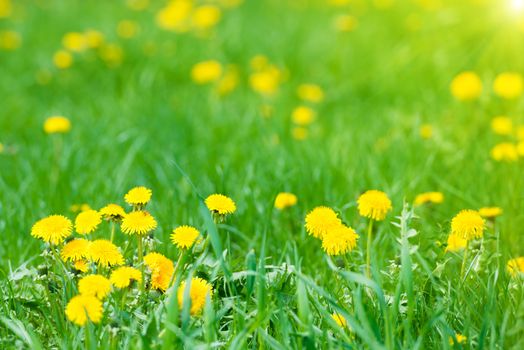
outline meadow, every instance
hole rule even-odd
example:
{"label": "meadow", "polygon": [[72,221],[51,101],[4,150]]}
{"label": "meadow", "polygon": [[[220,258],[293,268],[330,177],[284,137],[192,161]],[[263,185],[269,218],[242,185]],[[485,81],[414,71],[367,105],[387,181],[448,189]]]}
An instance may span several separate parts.
{"label": "meadow", "polygon": [[524,349],[524,162],[524,2],[519,0],[120,0],[114,1],[0,0],[0,349]]}

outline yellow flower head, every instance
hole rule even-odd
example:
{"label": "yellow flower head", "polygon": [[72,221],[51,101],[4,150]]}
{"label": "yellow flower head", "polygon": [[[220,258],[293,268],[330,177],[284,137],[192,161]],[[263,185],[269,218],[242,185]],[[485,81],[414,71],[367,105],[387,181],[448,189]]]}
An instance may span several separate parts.
{"label": "yellow flower head", "polygon": [[513,131],[513,126],[512,119],[506,116],[497,116],[492,119],[491,123],[491,127],[494,133],[501,135],[511,135]]}
{"label": "yellow flower head", "polygon": [[513,277],[515,277],[519,275],[520,274],[524,273],[524,257],[520,257],[509,260],[507,263],[507,270],[509,274]]}
{"label": "yellow flower head", "polygon": [[142,276],[141,272],[137,269],[133,267],[124,266],[116,269],[111,273],[110,280],[113,285],[118,288],[125,288],[129,286],[133,280],[139,282],[142,280]]}
{"label": "yellow flower head", "polygon": [[358,237],[359,237],[353,229],[349,227],[344,225],[340,225],[327,231],[322,238],[322,247],[327,254],[333,256],[338,255],[342,255],[347,253],[355,248]]}
{"label": "yellow flower head", "polygon": [[286,192],[281,192],[276,196],[274,204],[275,208],[282,210],[289,207],[296,205],[297,201],[297,196],[292,193]]}
{"label": "yellow flower head", "polygon": [[103,218],[107,220],[120,221],[127,215],[122,207],[116,204],[108,204],[99,211]]}
{"label": "yellow flower head", "polygon": [[[467,337],[459,333],[456,333],[455,336],[455,338],[457,342],[457,344],[463,344],[467,341]],[[454,346],[455,342],[453,338],[454,337],[450,337],[449,340],[449,344]]]}
{"label": "yellow flower head", "polygon": [[53,56],[53,62],[56,67],[60,69],[66,69],[70,67],[73,63],[73,56],[68,51],[62,50],[58,50]]}
{"label": "yellow flower head", "polygon": [[331,316],[333,320],[337,323],[337,325],[343,328],[347,326],[347,321],[341,314],[334,312]]}
{"label": "yellow flower head", "polygon": [[200,62],[193,66],[191,73],[191,77],[194,82],[198,84],[205,84],[210,83],[216,81],[221,77],[222,73],[222,65],[218,61],[212,60]]}
{"label": "yellow flower head", "polygon": [[61,116],[54,116],[47,118],[45,122],[44,123],[44,130],[47,134],[58,133],[65,133],[69,132],[71,128],[71,124],[69,120],[65,117]]}
{"label": "yellow flower head", "polygon": [[299,98],[305,101],[316,103],[322,102],[324,98],[324,93],[321,87],[315,84],[301,84],[297,89],[297,94]]}
{"label": "yellow flower head", "polygon": [[304,126],[308,125],[312,123],[315,117],[315,111],[312,109],[308,107],[304,106],[299,106],[294,109],[292,113],[292,117],[293,123],[298,124],[296,125]]}
{"label": "yellow flower head", "polygon": [[87,47],[87,45],[85,37],[82,33],[76,32],[70,32],[65,34],[62,40],[62,45],[68,50],[75,52],[80,52],[84,51]]}
{"label": "yellow flower head", "polygon": [[457,235],[462,238],[469,241],[469,240],[482,237],[485,226],[485,222],[484,220],[477,211],[467,209],[461,211],[452,219],[451,224],[451,235]]}
{"label": "yellow flower head", "polygon": [[70,241],[64,245],[61,251],[61,257],[63,261],[68,261],[75,262],[86,258],[88,254],[88,250],[90,242],[88,240],[80,238],[81,239],[74,239]]}
{"label": "yellow flower head", "polygon": [[160,290],[165,291],[168,287],[174,272],[173,262],[160,253],[153,252],[144,256],[144,262],[146,266],[150,269],[151,273],[151,288]]}
{"label": "yellow flower head", "polygon": [[90,29],[92,30],[87,30],[84,35],[85,37],[86,43],[89,48],[97,48],[101,46],[104,42],[104,35],[100,31],[94,30]]}
{"label": "yellow flower head", "polygon": [[53,244],[60,244],[67,237],[72,233],[72,225],[71,221],[67,218],[61,215],[52,215],[47,217],[36,222],[33,226],[31,231],[31,235],[36,238],[42,239],[44,241]]}
{"label": "yellow flower head", "polygon": [[72,322],[80,326],[84,326],[88,319],[94,323],[99,323],[102,318],[103,314],[103,310],[101,301],[94,296],[84,295],[77,295],[70,300],[66,306],[65,313],[68,319]]}
{"label": "yellow flower head", "polygon": [[19,33],[15,31],[8,30],[6,31],[0,31],[0,49],[7,50],[12,51],[10,50],[15,50],[20,47],[22,39]]}
{"label": "yellow flower head", "polygon": [[84,273],[88,271],[89,267],[88,263],[84,260],[78,260],[73,263],[73,266],[75,270],[76,270]]}
{"label": "yellow flower head", "polygon": [[143,235],[147,234],[153,230],[157,227],[157,223],[154,217],[146,211],[135,211],[126,215],[122,221],[121,228],[124,233],[129,234]]}
{"label": "yellow flower head", "polygon": [[[213,289],[211,285],[206,281],[199,277],[195,277],[190,280],[189,289],[190,315],[196,315],[200,314],[205,304],[207,297],[211,298],[213,294]],[[180,285],[177,292],[179,306],[182,310],[184,303],[184,296],[186,288],[186,281],[183,281]]]}
{"label": "yellow flower head", "polygon": [[493,160],[498,161],[510,162],[514,162],[518,160],[518,150],[516,146],[512,143],[507,142],[503,142],[498,144],[492,148],[491,152],[491,156]]}
{"label": "yellow flower head", "polygon": [[75,220],[75,228],[78,233],[83,235],[91,233],[96,230],[98,226],[101,222],[101,217],[100,213],[95,210],[88,210],[82,212],[78,214]]}
{"label": "yellow flower head", "polygon": [[430,139],[433,135],[433,128],[431,124],[424,124],[420,127],[419,132],[420,136],[424,139]]}
{"label": "yellow flower head", "polygon": [[199,237],[200,233],[196,228],[190,226],[184,225],[180,226],[173,230],[173,232],[170,237],[172,242],[180,249],[185,249],[189,248],[196,242],[198,237]]}
{"label": "yellow flower head", "polygon": [[459,74],[453,79],[451,83],[450,88],[452,94],[457,100],[461,101],[465,101],[477,99],[481,95],[482,91],[482,82],[477,74],[473,72],[467,71]]}
{"label": "yellow flower head", "polygon": [[493,85],[493,89],[495,93],[500,97],[507,99],[514,99],[519,97],[522,93],[524,89],[524,82],[522,77],[520,74],[512,72],[506,72],[498,75],[495,79]]}
{"label": "yellow flower head", "polygon": [[132,189],[124,196],[124,198],[127,204],[134,206],[143,206],[147,204],[150,200],[152,196],[152,191],[149,189],[143,186],[139,186]]}
{"label": "yellow flower head", "polygon": [[420,194],[416,196],[414,203],[416,205],[422,205],[427,203],[431,203],[438,204],[442,203],[444,199],[444,195],[440,192],[426,192]]}
{"label": "yellow flower head", "polygon": [[282,72],[276,67],[272,65],[267,65],[261,70],[255,72],[250,75],[249,83],[252,89],[256,92],[262,95],[266,96],[270,96],[274,95],[277,91],[280,83],[282,79]]}
{"label": "yellow flower head", "polygon": [[338,214],[332,209],[328,207],[324,206],[320,206],[315,208],[306,215],[305,222],[305,228],[308,233],[316,238],[322,239],[327,232],[341,225],[341,221],[338,217]]}
{"label": "yellow flower head", "polygon": [[493,219],[501,215],[502,215],[503,211],[502,208],[498,207],[484,207],[479,209],[479,214],[484,218]]}
{"label": "yellow flower head", "polygon": [[216,6],[212,5],[205,5],[197,7],[193,12],[191,19],[192,25],[197,29],[201,30],[205,30],[214,27],[219,21],[221,17],[221,13],[220,9]]}
{"label": "yellow flower head", "polygon": [[467,244],[467,240],[463,238],[463,237],[456,234],[451,234],[448,236],[447,245],[445,251],[448,252],[457,252],[465,248]]}
{"label": "yellow flower head", "polygon": [[109,294],[111,290],[111,284],[110,280],[103,276],[98,274],[92,274],[84,277],[79,280],[78,285],[78,290],[81,295],[93,296],[101,300],[105,298]]}
{"label": "yellow flower head", "polygon": [[168,4],[159,11],[156,16],[156,21],[157,25],[163,29],[172,31],[183,32],[187,31],[189,28],[188,20],[192,11],[193,4],[191,0],[171,0]]}
{"label": "yellow flower head", "polygon": [[110,266],[115,266],[124,264],[124,260],[123,256],[119,250],[117,246],[108,240],[103,239],[99,239],[92,242],[89,246],[88,251],[88,255],[89,259],[101,266],[105,267]]}
{"label": "yellow flower head", "polygon": [[205,199],[205,203],[207,207],[212,213],[222,215],[233,214],[236,210],[236,206],[234,201],[230,198],[224,195],[220,194],[212,194]]}
{"label": "yellow flower head", "polygon": [[388,212],[392,210],[392,204],[386,193],[376,190],[368,190],[359,197],[357,201],[358,205],[359,214],[364,217],[372,219],[378,221],[384,220]]}

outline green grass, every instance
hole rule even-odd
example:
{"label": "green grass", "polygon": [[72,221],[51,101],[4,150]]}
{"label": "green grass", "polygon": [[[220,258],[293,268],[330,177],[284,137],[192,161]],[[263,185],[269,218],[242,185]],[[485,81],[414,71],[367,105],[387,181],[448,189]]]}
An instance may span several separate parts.
{"label": "green grass", "polygon": [[[522,16],[508,12],[505,4],[493,1],[478,5],[447,0],[437,12],[423,9],[412,2],[402,1],[383,11],[362,0],[340,8],[326,6],[325,1],[246,0],[240,7],[222,10],[222,18],[210,38],[164,31],[155,25],[155,14],[164,2],[153,2],[145,12],[130,11],[123,1],[16,1],[13,17],[0,20],[0,30],[17,30],[23,38],[20,49],[0,52],[0,142],[5,146],[0,156],[0,311],[0,348],[83,348],[86,344],[92,348],[357,349],[450,349],[449,337],[458,332],[469,338],[462,349],[521,349],[524,345],[524,291],[522,279],[511,279],[505,270],[507,260],[524,254],[522,230],[524,226],[522,162],[498,163],[489,158],[492,146],[507,139],[491,133],[490,118],[503,114],[511,116],[515,125],[523,124],[524,100],[504,101],[491,92],[492,79],[503,70],[524,73]],[[187,308],[179,310],[175,294],[150,292],[135,304],[132,292],[124,308],[117,291],[106,301],[104,321],[85,330],[67,321],[63,309],[76,292],[77,277],[64,276],[58,264],[47,271],[44,243],[30,236],[31,226],[42,217],[57,213],[75,219],[70,205],[85,203],[97,209],[111,202],[123,204],[123,195],[135,185],[145,185],[154,191],[149,209],[160,225],[154,232],[153,248],[176,262],[179,252],[168,240],[174,226],[192,224],[210,238],[210,245],[201,254],[192,254],[175,278],[175,285],[195,274],[212,282],[216,295],[200,317],[189,316]],[[505,212],[469,252],[467,279],[460,279],[462,253],[444,253],[451,218],[461,209],[497,205]],[[357,248],[344,258],[326,256],[318,239],[308,236],[303,227],[305,213],[319,205],[331,206],[360,236]],[[59,71],[51,61],[65,32],[99,29],[109,41],[123,47],[123,64],[110,69],[92,51],[74,55],[73,67]],[[393,213],[375,226],[371,258],[374,278],[364,277],[367,221],[358,215],[356,200],[363,191],[375,188],[385,191],[393,201]],[[238,66],[240,84],[230,95],[218,96],[211,86],[194,85],[189,73],[193,64],[210,58]],[[305,142],[291,137],[291,110],[301,103],[295,92],[299,83],[319,83],[326,95]],[[277,95],[267,100],[249,88],[250,59],[260,53],[288,74]],[[448,93],[451,79],[463,70],[476,70],[485,84],[480,100],[461,104]],[[223,223],[215,226],[201,199],[216,191],[234,199],[239,209]],[[58,113],[69,117],[74,128],[66,135],[46,135],[41,128],[45,118]],[[413,208],[409,205],[417,194],[426,191],[443,191],[446,200],[439,206]],[[337,33],[331,28],[333,17],[346,12],[358,17],[359,26],[351,33]],[[125,40],[116,35],[116,25],[122,19],[136,20],[142,29],[136,37]],[[282,212],[273,208],[274,197],[283,190],[298,195],[298,205]],[[406,17],[415,14],[423,24],[417,32],[405,29]],[[418,128],[425,123],[433,124],[434,138],[422,140]],[[347,318],[348,328],[339,328],[330,316],[335,311]],[[109,225],[104,222],[92,238],[109,237]],[[275,112],[269,119],[262,116],[260,109],[269,103]],[[44,85],[35,77],[45,72],[52,78]],[[157,48],[152,55],[144,55],[144,44]],[[124,246],[127,237],[118,233],[117,245]],[[58,159],[55,152],[57,142],[62,144]],[[131,263],[132,249],[125,258]]]}

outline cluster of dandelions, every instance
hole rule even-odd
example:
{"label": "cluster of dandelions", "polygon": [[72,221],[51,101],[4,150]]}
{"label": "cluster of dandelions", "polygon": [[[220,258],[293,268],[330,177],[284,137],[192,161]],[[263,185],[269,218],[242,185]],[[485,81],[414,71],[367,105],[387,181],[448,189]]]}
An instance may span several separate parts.
{"label": "cluster of dandelions", "polygon": [[[175,276],[184,271],[184,256],[199,245],[208,243],[206,239],[197,228],[187,225],[182,225],[175,228],[170,237],[171,241],[178,249],[179,256],[176,263],[162,254],[148,249],[144,242],[147,238],[158,226],[157,221],[146,208],[152,197],[152,190],[142,186],[131,189],[124,198],[131,209],[127,211],[120,205],[111,203],[98,210],[86,208],[77,215],[73,222],[67,217],[60,215],[51,215],[36,222],[31,229],[31,235],[45,242],[50,252],[48,264],[64,277],[73,279],[71,294],[77,294],[66,303],[65,314],[70,321],[80,326],[85,326],[88,322],[100,323],[104,316],[104,309],[113,305],[125,305],[128,297],[143,295],[154,289],[164,294],[176,293],[179,308],[188,303],[191,315],[199,315],[205,304],[214,295],[211,283],[199,277],[195,277],[181,282],[177,290],[173,291]],[[236,211],[235,203],[229,197],[219,194],[212,194],[204,201],[216,220],[224,220],[226,216]],[[124,250],[115,244],[117,228],[125,237]],[[106,302],[107,298],[121,299],[119,303]],[[136,250],[131,248],[135,244],[137,254],[126,254]],[[110,237],[104,237],[103,232],[110,232]],[[101,226],[110,225],[109,230]]]}

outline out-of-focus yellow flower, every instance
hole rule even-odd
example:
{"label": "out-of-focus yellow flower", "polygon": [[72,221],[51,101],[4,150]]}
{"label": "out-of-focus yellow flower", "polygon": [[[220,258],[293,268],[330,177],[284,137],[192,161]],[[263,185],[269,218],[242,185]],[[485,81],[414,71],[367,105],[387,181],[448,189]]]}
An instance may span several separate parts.
{"label": "out-of-focus yellow flower", "polygon": [[444,195],[440,192],[426,192],[420,194],[416,196],[414,203],[416,205],[420,205],[428,203],[433,203],[438,204],[442,203],[444,199]]}
{"label": "out-of-focus yellow flower", "polygon": [[11,16],[12,12],[12,5],[11,0],[0,0],[0,18],[6,18]]}
{"label": "out-of-focus yellow flower", "polygon": [[315,117],[315,111],[312,109],[306,106],[299,106],[294,109],[292,113],[292,117],[293,123],[294,123],[300,126],[304,126],[308,125],[312,123]]}
{"label": "out-of-focus yellow flower", "polygon": [[71,127],[71,123],[68,118],[61,116],[53,116],[46,119],[43,126],[45,133],[49,134],[58,133],[66,133],[70,131]]}
{"label": "out-of-focus yellow flower", "polygon": [[465,248],[467,244],[467,240],[457,234],[451,234],[448,236],[447,245],[445,251],[448,252],[457,252],[464,249]]}
{"label": "out-of-focus yellow flower", "polygon": [[524,82],[522,76],[518,73],[510,72],[506,72],[498,75],[495,79],[493,85],[493,89],[495,93],[500,97],[507,99],[514,99],[520,96],[524,89]]}
{"label": "out-of-focus yellow flower", "polygon": [[474,239],[483,237],[483,232],[485,228],[485,221],[480,215],[478,211],[472,210],[462,210],[452,219],[451,224],[451,235],[456,235],[468,241]]}
{"label": "out-of-focus yellow flower", "polygon": [[7,31],[0,31],[0,49],[8,51],[10,51],[18,49],[21,45],[22,40],[20,35],[18,32],[10,30],[5,30]]}
{"label": "out-of-focus yellow flower", "polygon": [[98,274],[92,274],[86,276],[79,280],[78,285],[79,294],[84,295],[93,296],[101,300],[105,298],[109,294],[111,290],[111,284],[110,280],[103,276]]}
{"label": "out-of-focus yellow flower", "polygon": [[513,133],[513,124],[512,119],[506,116],[497,116],[492,119],[491,123],[491,127],[494,133],[501,135],[509,135]]}
{"label": "out-of-focus yellow flower", "polygon": [[212,5],[203,5],[195,8],[191,16],[191,22],[194,27],[199,30],[205,30],[213,27],[219,22],[221,17],[221,13],[220,9],[216,6]]}
{"label": "out-of-focus yellow flower", "polygon": [[101,222],[101,216],[99,212],[95,210],[88,210],[82,212],[78,214],[75,220],[75,228],[78,233],[83,235],[92,233],[96,230],[98,226]]}
{"label": "out-of-focus yellow flower", "polygon": [[450,88],[452,94],[457,100],[464,101],[473,100],[479,98],[482,92],[482,81],[476,73],[470,71],[466,71],[459,74],[453,79],[451,83]]}
{"label": "out-of-focus yellow flower", "polygon": [[127,266],[123,266],[116,269],[111,273],[110,280],[112,284],[116,287],[121,289],[128,287],[131,283],[133,281],[141,282],[142,278],[141,272],[137,268]]}
{"label": "out-of-focus yellow flower", "polygon": [[297,201],[297,196],[292,193],[286,192],[281,192],[276,196],[274,204],[275,208],[281,210],[296,205]]}
{"label": "out-of-focus yellow flower", "polygon": [[100,31],[94,30],[87,30],[84,34],[85,41],[87,46],[90,48],[97,48],[101,46],[104,42],[104,35]]}
{"label": "out-of-focus yellow flower", "polygon": [[80,326],[84,326],[88,319],[95,324],[100,322],[102,318],[103,314],[102,302],[94,296],[82,295],[81,294],[72,298],[68,303],[65,310],[65,314],[70,321]]}
{"label": "out-of-focus yellow flower", "polygon": [[333,26],[336,31],[343,32],[350,32],[354,30],[358,27],[358,19],[354,16],[347,14],[340,14],[342,15],[337,15],[333,20]]}
{"label": "out-of-focus yellow flower", "polygon": [[239,75],[237,67],[234,65],[227,65],[225,72],[222,77],[219,81],[217,87],[217,92],[223,96],[228,94],[232,92],[237,86],[239,82]]}
{"label": "out-of-focus yellow flower", "polygon": [[341,314],[334,312],[331,316],[333,320],[337,323],[337,325],[343,328],[347,326],[347,321]]}
{"label": "out-of-focus yellow flower", "polygon": [[520,274],[524,273],[524,257],[520,257],[509,260],[507,263],[507,270],[509,274],[513,277],[515,277],[519,275]]}
{"label": "out-of-focus yellow flower", "polygon": [[479,213],[482,217],[490,219],[493,219],[501,215],[502,215],[503,211],[502,208],[498,207],[484,207],[479,209]]}
{"label": "out-of-focus yellow flower", "polygon": [[319,85],[313,84],[302,84],[298,86],[297,90],[297,94],[299,98],[305,101],[314,103],[318,103],[323,101],[324,99],[324,93],[322,89]]}
{"label": "out-of-focus yellow flower", "polygon": [[234,213],[236,210],[236,205],[234,201],[230,198],[224,195],[220,194],[212,194],[205,199],[205,203],[209,210],[213,213],[220,215],[225,215]]}
{"label": "out-of-focus yellow flower", "polygon": [[430,124],[424,124],[420,127],[419,132],[420,136],[424,139],[430,139],[433,135],[433,126]]}
{"label": "out-of-focus yellow flower", "polygon": [[333,256],[346,254],[355,248],[357,240],[359,236],[352,228],[344,225],[340,225],[330,229],[323,235],[322,240],[322,247],[325,252],[329,255]]}
{"label": "out-of-focus yellow flower", "polygon": [[191,71],[191,77],[194,82],[198,84],[206,84],[217,81],[219,80],[222,74],[222,66],[219,61],[213,60],[206,61],[200,62],[194,65]]}
{"label": "out-of-focus yellow flower", "polygon": [[273,66],[266,67],[264,70],[252,73],[249,80],[251,88],[256,92],[266,96],[271,96],[275,94],[278,89],[280,82],[282,77],[279,69]]}
{"label": "out-of-focus yellow flower", "polygon": [[56,67],[60,69],[65,69],[70,68],[73,62],[73,56],[68,51],[62,50],[58,50],[53,56],[53,62]]}
{"label": "out-of-focus yellow flower", "polygon": [[163,29],[172,31],[181,32],[186,32],[189,28],[189,20],[193,6],[192,1],[188,0],[171,0],[168,4],[157,13],[156,20],[157,25]]}
{"label": "out-of-focus yellow flower", "polygon": [[117,29],[117,33],[121,38],[128,39],[132,38],[136,36],[140,30],[140,27],[138,23],[134,21],[130,20],[123,20],[118,23]]}
{"label": "out-of-focus yellow flower", "polygon": [[99,52],[99,56],[109,67],[113,68],[117,67],[123,63],[124,53],[121,47],[115,44],[105,44],[100,47]]}
{"label": "out-of-focus yellow flower", "polygon": [[504,143],[500,143],[493,147],[491,151],[491,157],[496,161],[514,162],[518,160],[518,151],[516,146],[513,143],[505,142]]}
{"label": "out-of-focus yellow flower", "polygon": [[150,1],[148,0],[126,0],[126,4],[129,9],[136,11],[141,11],[146,10],[149,5]]}
{"label": "out-of-focus yellow flower", "polygon": [[338,218],[338,214],[332,209],[328,207],[324,206],[318,206],[308,213],[305,218],[305,227],[308,234],[321,239],[331,230],[342,225],[342,221]]}
{"label": "out-of-focus yellow flower", "polygon": [[116,266],[124,264],[124,260],[123,256],[117,246],[108,240],[103,239],[99,239],[92,242],[91,243],[88,248],[88,258],[100,266],[105,267],[112,266]]}
{"label": "out-of-focus yellow flower", "polygon": [[[459,344],[463,344],[467,341],[467,337],[459,333],[456,333],[455,335],[456,343]],[[454,341],[453,337],[450,337],[449,339],[449,343],[450,345],[454,345],[455,343],[455,339]]]}
{"label": "out-of-focus yellow flower", "polygon": [[182,225],[173,230],[173,232],[170,237],[172,242],[180,249],[186,249],[192,247],[199,237],[200,233],[197,229],[191,226],[186,225]]}
{"label": "out-of-focus yellow flower", "polygon": [[174,271],[174,267],[172,261],[159,253],[153,252],[144,256],[144,262],[146,266],[150,269],[151,273],[151,289],[157,289],[163,291],[167,290],[171,281]]}
{"label": "out-of-focus yellow flower", "polygon": [[87,47],[87,45],[85,37],[82,33],[76,32],[69,32],[64,35],[62,39],[62,44],[65,49],[75,52],[80,52],[84,51]]}
{"label": "out-of-focus yellow flower", "polygon": [[71,221],[67,218],[63,216],[59,215],[52,215],[47,217],[36,222],[33,226],[31,230],[31,235],[44,241],[54,245],[59,244],[67,237],[71,234],[72,230],[72,225]]}
{"label": "out-of-focus yellow flower", "polygon": [[384,220],[388,212],[392,210],[392,204],[386,193],[376,190],[368,190],[359,197],[357,201],[359,213],[362,216],[376,221],[380,221]]}
{"label": "out-of-focus yellow flower", "polygon": [[302,141],[308,138],[309,132],[307,128],[298,126],[300,127],[294,127],[292,130],[292,136],[295,140]]}
{"label": "out-of-focus yellow flower", "polygon": [[[193,277],[189,283],[188,289],[189,294],[190,314],[192,315],[196,315],[200,314],[205,304],[207,297],[211,298],[213,294],[213,289],[211,285],[206,281],[198,277]],[[182,310],[185,301],[186,287],[187,286],[186,281],[183,281],[178,288],[177,295],[179,306]]]}

